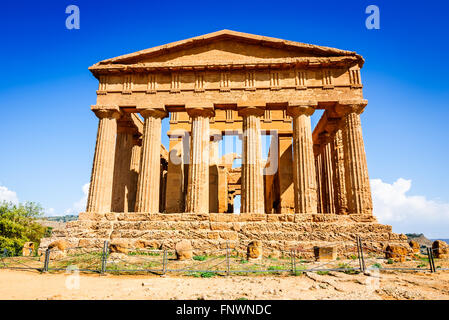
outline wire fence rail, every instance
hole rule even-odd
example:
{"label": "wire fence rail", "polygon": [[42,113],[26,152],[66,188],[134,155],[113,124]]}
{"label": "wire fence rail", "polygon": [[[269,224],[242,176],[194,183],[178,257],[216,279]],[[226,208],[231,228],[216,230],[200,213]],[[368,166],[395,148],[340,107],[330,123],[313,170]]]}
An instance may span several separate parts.
{"label": "wire fence rail", "polygon": [[91,272],[101,274],[120,274],[149,273],[159,275],[171,273],[205,277],[216,275],[279,274],[299,275],[305,272],[315,272],[325,274],[332,271],[349,273],[365,273],[371,269],[376,268],[381,271],[416,271],[433,273],[439,271],[449,271],[449,259],[435,259],[434,249],[426,247],[424,251],[413,255],[396,253],[389,253],[393,258],[387,258],[387,251],[375,248],[363,242],[358,236],[353,246],[344,246],[344,258],[339,258],[322,261],[308,257],[315,255],[314,249],[293,248],[288,251],[279,251],[276,256],[262,257],[258,259],[249,259],[245,252],[230,247],[228,241],[225,248],[211,247],[200,249],[207,254],[193,256],[193,259],[181,260],[176,259],[176,251],[171,249],[136,249],[122,253],[111,252],[108,241],[105,241],[101,250],[81,247],[74,247],[68,248],[63,251],[49,248],[40,257],[36,254],[28,256],[11,256],[7,249],[0,249],[0,269],[37,270],[41,272],[51,272],[64,271],[75,266],[77,270],[84,272]]}

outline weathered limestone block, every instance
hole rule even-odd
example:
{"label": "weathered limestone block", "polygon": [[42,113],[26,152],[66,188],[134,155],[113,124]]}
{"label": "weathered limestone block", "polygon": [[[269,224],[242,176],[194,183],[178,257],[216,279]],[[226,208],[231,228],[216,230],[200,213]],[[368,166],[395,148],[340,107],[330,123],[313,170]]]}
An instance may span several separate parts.
{"label": "weathered limestone block", "polygon": [[250,242],[247,247],[247,256],[248,260],[259,259],[261,259],[263,254],[262,243],[262,241],[256,240],[251,242]]}
{"label": "weathered limestone block", "polygon": [[432,248],[435,258],[444,259],[449,258],[449,246],[446,242],[439,240],[437,240],[432,243]]}
{"label": "weathered limestone block", "polygon": [[336,260],[337,256],[337,247],[335,246],[314,246],[314,254],[316,261],[329,261]]}
{"label": "weathered limestone block", "polygon": [[69,243],[65,240],[58,240],[49,244],[48,248],[51,249],[59,250],[64,251],[69,247]]}
{"label": "weathered limestone block", "polygon": [[410,242],[409,240],[409,244],[414,254],[415,253],[419,253],[420,251],[420,245],[415,240],[411,240]]}
{"label": "weathered limestone block", "polygon": [[154,241],[146,240],[138,240],[134,242],[133,247],[139,249],[158,249],[160,246],[160,242],[155,240]]}
{"label": "weathered limestone block", "polygon": [[392,259],[395,261],[402,262],[406,261],[407,258],[410,254],[412,252],[410,248],[404,245],[400,245],[388,244],[385,250],[385,258],[388,259]]}
{"label": "weathered limestone block", "polygon": [[110,253],[122,253],[127,254],[129,251],[129,242],[122,240],[116,240],[109,243],[109,249]]}
{"label": "weathered limestone block", "polygon": [[22,256],[31,256],[33,254],[35,247],[34,243],[32,242],[25,242],[25,243],[22,249]]}
{"label": "weathered limestone block", "polygon": [[175,248],[177,260],[188,260],[192,258],[193,256],[193,250],[191,242],[187,240],[183,240],[177,243],[176,242]]}

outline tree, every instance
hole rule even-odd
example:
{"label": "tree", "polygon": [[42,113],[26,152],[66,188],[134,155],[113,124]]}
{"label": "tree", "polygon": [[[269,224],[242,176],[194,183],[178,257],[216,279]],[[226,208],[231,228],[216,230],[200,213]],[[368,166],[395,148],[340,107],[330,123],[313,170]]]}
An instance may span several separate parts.
{"label": "tree", "polygon": [[43,210],[41,206],[33,202],[22,203],[17,205],[12,203],[2,202],[0,205],[0,248],[2,251],[6,248],[11,256],[20,254],[25,242],[34,242],[36,247],[38,247],[40,240],[44,235],[47,229],[36,221],[43,216]]}

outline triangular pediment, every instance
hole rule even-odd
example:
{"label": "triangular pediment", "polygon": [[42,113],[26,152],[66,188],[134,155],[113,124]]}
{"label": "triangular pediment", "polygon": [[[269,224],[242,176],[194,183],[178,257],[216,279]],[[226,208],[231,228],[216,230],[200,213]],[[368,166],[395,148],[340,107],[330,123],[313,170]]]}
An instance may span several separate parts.
{"label": "triangular pediment", "polygon": [[153,65],[186,66],[220,64],[248,64],[307,58],[340,58],[348,57],[363,63],[363,58],[354,52],[332,48],[255,35],[227,30],[220,31],[148,49],[101,61],[91,68],[122,65]]}

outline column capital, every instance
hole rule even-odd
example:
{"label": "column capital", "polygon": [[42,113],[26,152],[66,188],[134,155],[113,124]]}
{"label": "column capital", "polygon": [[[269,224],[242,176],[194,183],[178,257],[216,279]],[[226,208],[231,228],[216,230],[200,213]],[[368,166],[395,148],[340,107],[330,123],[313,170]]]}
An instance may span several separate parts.
{"label": "column capital", "polygon": [[241,101],[237,103],[238,115],[244,117],[242,116],[247,116],[251,115],[260,116],[264,115],[266,105],[264,102],[258,101]]}
{"label": "column capital", "polygon": [[288,103],[287,112],[288,115],[293,117],[301,115],[305,115],[310,116],[314,113],[315,109],[317,106],[317,102],[315,101],[293,101]]}
{"label": "column capital", "polygon": [[330,133],[326,131],[322,131],[318,136],[318,139],[321,146],[322,146],[330,142]]}
{"label": "column capital", "polygon": [[189,116],[193,118],[199,116],[206,117],[210,118],[215,116],[215,111],[213,107],[188,107],[186,105],[186,111]]}
{"label": "column capital", "polygon": [[112,118],[119,119],[121,115],[121,112],[119,107],[118,106],[110,105],[93,105],[92,104],[91,109],[95,114],[98,118],[102,119],[103,118]]}
{"label": "column capital", "polygon": [[222,134],[221,130],[215,129],[210,129],[210,133],[211,141],[218,141],[222,139]]}
{"label": "column capital", "polygon": [[335,106],[335,111],[337,115],[342,116],[343,116],[349,113],[354,113],[361,114],[364,110],[364,109],[368,102],[366,99],[359,99],[355,100],[340,100]]}
{"label": "column capital", "polygon": [[182,138],[188,134],[189,132],[188,130],[182,129],[173,129],[175,130],[171,130],[167,131],[167,136],[168,136],[170,140],[177,140]]}
{"label": "column capital", "polygon": [[158,118],[164,118],[168,116],[168,114],[165,108],[153,107],[138,107],[137,109],[140,114],[145,118],[151,117]]}

